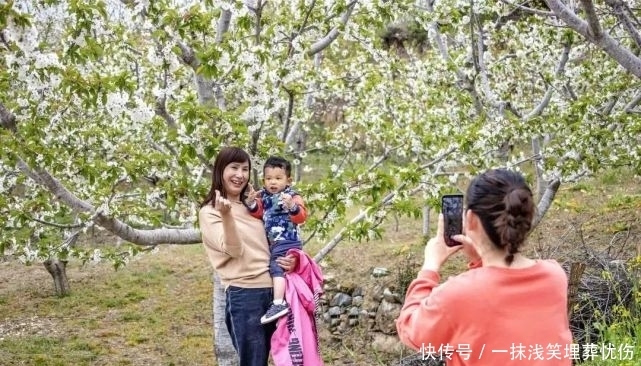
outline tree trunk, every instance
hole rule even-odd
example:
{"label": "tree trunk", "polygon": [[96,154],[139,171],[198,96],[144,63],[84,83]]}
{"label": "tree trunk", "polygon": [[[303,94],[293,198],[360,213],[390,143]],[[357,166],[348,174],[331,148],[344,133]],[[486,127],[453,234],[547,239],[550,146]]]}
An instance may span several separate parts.
{"label": "tree trunk", "polygon": [[50,274],[53,278],[55,291],[56,296],[62,297],[68,295],[70,290],[66,270],[67,261],[61,261],[56,258],[50,258],[43,263],[45,268]]}
{"label": "tree trunk", "polygon": [[236,351],[233,346],[230,335],[225,324],[225,315],[226,299],[224,290],[218,274],[214,273],[213,278],[213,319],[214,351],[216,359],[216,364],[219,366],[238,366],[239,363]]}
{"label": "tree trunk", "polygon": [[422,218],[423,216],[422,235],[426,237],[430,235],[430,206],[426,205],[423,208],[423,213]]}

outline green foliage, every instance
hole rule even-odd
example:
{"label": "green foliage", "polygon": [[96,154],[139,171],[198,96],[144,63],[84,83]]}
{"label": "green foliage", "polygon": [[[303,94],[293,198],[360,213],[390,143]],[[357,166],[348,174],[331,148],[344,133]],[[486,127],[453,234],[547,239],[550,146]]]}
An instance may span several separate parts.
{"label": "green foliage", "polygon": [[[558,178],[569,181],[616,165],[641,170],[638,139],[641,123],[624,106],[637,93],[638,81],[625,73],[606,54],[598,52],[574,33],[534,15],[503,21],[508,8],[504,3],[462,4],[452,0],[434,2],[432,12],[417,8],[415,2],[333,2],[327,6],[301,1],[262,2],[262,9],[248,9],[242,1],[179,3],[163,1],[114,3],[71,1],[36,1],[26,10],[11,2],[0,5],[0,28],[6,33],[0,70],[1,103],[16,119],[16,132],[1,128],[0,192],[13,192],[18,185],[22,191],[0,201],[0,223],[4,224],[2,248],[38,261],[52,254],[68,257],[109,259],[117,267],[127,262],[119,252],[102,251],[98,256],[62,246],[64,235],[74,232],[59,223],[76,223],[85,228],[99,210],[133,228],[146,229],[168,226],[188,226],[196,223],[197,205],[208,190],[210,161],[223,145],[246,147],[256,164],[271,154],[286,155],[303,171],[299,185],[312,212],[304,230],[311,236],[327,239],[348,221],[355,206],[363,207],[364,214],[345,228],[344,235],[357,241],[384,235],[379,226],[388,214],[418,218],[424,205],[437,209],[440,194],[461,189],[467,177],[490,167],[508,166],[532,173],[535,161],[543,171],[543,179]],[[391,24],[399,24],[411,41],[404,49],[382,47],[381,33]],[[529,146],[533,137],[549,136],[538,155],[523,149],[501,161],[495,151],[507,141],[516,146]],[[28,177],[30,172],[48,172],[60,186],[44,186]],[[330,33],[339,35],[322,52],[312,56],[310,49]],[[571,45],[570,59],[562,73],[556,71],[564,46]],[[217,28],[224,14],[232,15],[225,34]],[[619,27],[610,27],[617,39],[628,37]],[[479,25],[484,29],[482,50],[477,47],[479,38]],[[83,202],[81,211],[73,207],[71,196]],[[612,100],[618,101],[608,114],[604,112]],[[472,57],[483,51],[482,65]],[[604,25],[615,21],[614,17],[605,16]],[[346,24],[343,15],[354,5]],[[66,190],[72,195],[57,196]]]}
{"label": "green foliage", "polygon": [[587,364],[591,366],[600,366],[619,365],[630,366],[638,364],[637,358],[641,349],[641,340],[639,337],[641,330],[641,283],[638,276],[641,270],[641,256],[638,256],[628,264],[629,270],[635,280],[630,303],[626,304],[622,303],[621,294],[615,294],[618,300],[618,304],[613,307],[613,319],[595,323],[594,325],[599,331],[599,354],[595,357],[595,361]]}

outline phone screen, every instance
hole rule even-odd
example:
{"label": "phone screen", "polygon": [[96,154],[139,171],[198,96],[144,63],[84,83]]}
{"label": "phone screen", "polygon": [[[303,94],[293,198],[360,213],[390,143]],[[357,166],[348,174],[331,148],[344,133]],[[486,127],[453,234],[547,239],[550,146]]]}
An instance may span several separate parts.
{"label": "phone screen", "polygon": [[446,195],[442,197],[442,211],[444,218],[444,233],[446,245],[451,247],[454,246],[461,245],[461,243],[451,239],[451,236],[463,233],[462,232],[463,199],[463,195],[457,194],[459,195]]}

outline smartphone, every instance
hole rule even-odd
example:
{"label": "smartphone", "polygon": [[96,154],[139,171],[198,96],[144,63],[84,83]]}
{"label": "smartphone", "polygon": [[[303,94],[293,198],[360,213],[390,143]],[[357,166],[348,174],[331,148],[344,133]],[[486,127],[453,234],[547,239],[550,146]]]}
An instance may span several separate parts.
{"label": "smartphone", "polygon": [[446,245],[451,247],[463,244],[450,238],[455,235],[462,234],[462,224],[463,207],[464,203],[462,194],[451,194],[442,196],[442,211],[444,218],[444,237]]}

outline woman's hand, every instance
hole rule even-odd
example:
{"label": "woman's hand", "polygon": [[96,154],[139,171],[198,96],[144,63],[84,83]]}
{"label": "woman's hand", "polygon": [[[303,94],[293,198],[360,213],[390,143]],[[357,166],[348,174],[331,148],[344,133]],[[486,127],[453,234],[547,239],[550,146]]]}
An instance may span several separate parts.
{"label": "woman's hand", "polygon": [[468,258],[471,263],[475,263],[480,262],[481,259],[476,248],[476,246],[472,239],[466,235],[460,234],[461,235],[456,235],[451,238],[463,244],[462,247],[463,252]]}
{"label": "woman's hand", "polygon": [[251,207],[254,203],[258,195],[258,193],[249,182],[247,186],[247,190],[246,194],[247,194],[245,201],[246,206],[250,206]]}
{"label": "woman's hand", "polygon": [[231,209],[231,202],[225,198],[223,198],[218,190],[215,190],[215,194],[216,196],[214,205],[215,209],[221,213],[221,215],[225,215],[229,213]]}
{"label": "woman's hand", "polygon": [[287,272],[289,272],[293,270],[297,267],[298,263],[297,262],[297,257],[296,257],[292,255],[288,255],[286,256],[277,258],[276,260],[277,264]]}
{"label": "woman's hand", "polygon": [[425,256],[424,263],[422,269],[425,270],[431,270],[435,272],[439,272],[440,268],[450,256],[462,248],[461,244],[454,247],[448,247],[445,242],[444,237],[444,222],[443,215],[439,213],[436,236],[431,238],[426,245],[424,254]]}

